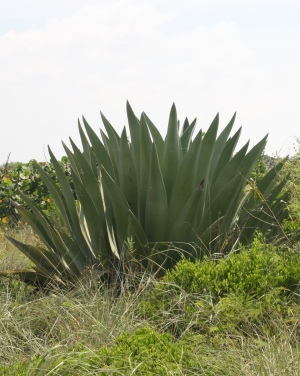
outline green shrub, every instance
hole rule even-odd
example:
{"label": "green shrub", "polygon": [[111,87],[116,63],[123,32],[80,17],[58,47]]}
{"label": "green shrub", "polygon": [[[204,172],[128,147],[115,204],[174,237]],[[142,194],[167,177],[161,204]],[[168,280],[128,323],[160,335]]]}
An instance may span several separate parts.
{"label": "green shrub", "polygon": [[261,235],[257,235],[249,249],[242,247],[239,253],[232,253],[226,257],[218,260],[212,260],[207,257],[202,261],[192,262],[184,258],[149,290],[139,308],[140,315],[154,323],[163,322],[165,328],[177,335],[181,335],[187,328],[191,328],[195,331],[204,334],[245,332],[264,330],[265,324],[271,325],[272,318],[278,316],[287,317],[291,324],[298,313],[300,270],[299,253],[290,249],[278,248],[265,242]]}
{"label": "green shrub", "polygon": [[244,294],[258,298],[273,291],[281,295],[285,295],[293,291],[299,286],[300,278],[300,271],[299,254],[293,250],[281,247],[277,248],[270,244],[265,243],[262,237],[259,234],[254,240],[251,246],[248,248],[242,246],[238,253],[232,253],[223,259],[219,260],[212,260],[207,257],[202,261],[191,262],[186,259],[181,260],[172,270],[168,271],[163,281],[175,283],[182,287],[186,292],[195,293],[209,293],[215,297],[223,297],[231,293]]}
{"label": "green shrub", "polygon": [[100,356],[105,367],[114,369],[118,369],[118,371],[125,372],[129,369],[136,369],[135,375],[162,375],[167,374],[167,371],[178,371],[184,365],[186,368],[191,362],[191,355],[184,348],[183,343],[173,341],[170,335],[166,333],[160,333],[148,327],[139,329],[132,333],[124,333],[117,338],[115,345],[109,348],[102,348],[100,351]]}
{"label": "green shrub", "polygon": [[[19,192],[20,190],[24,193],[41,209],[47,214],[55,214],[56,211],[54,202],[45,183],[42,179],[36,165],[35,161],[32,160],[27,163],[10,163],[0,167],[0,225],[14,225],[18,223],[21,218],[19,214],[12,205],[12,201],[24,205],[27,209],[28,207],[22,198]],[[54,167],[51,163],[43,162],[37,163],[41,169],[46,172],[51,179],[57,183],[58,181]],[[70,165],[67,158],[63,157],[60,163],[71,185],[72,184]]]}

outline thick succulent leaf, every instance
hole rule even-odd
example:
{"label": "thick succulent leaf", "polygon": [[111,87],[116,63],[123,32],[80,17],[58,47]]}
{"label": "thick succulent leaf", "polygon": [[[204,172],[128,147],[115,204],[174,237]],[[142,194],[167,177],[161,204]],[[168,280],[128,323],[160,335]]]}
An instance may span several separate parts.
{"label": "thick succulent leaf", "polygon": [[106,229],[108,239],[108,243],[110,247],[111,253],[110,257],[108,257],[109,261],[112,261],[113,256],[114,257],[118,260],[120,259],[120,255],[116,238],[115,237],[115,224],[113,208],[109,198],[109,195],[107,191],[106,192],[104,191],[103,182],[101,178],[99,186],[103,202],[104,213],[105,217]]}
{"label": "thick succulent leaf", "polygon": [[210,168],[216,140],[218,130],[219,118],[218,114],[217,114],[204,136],[201,145],[197,159],[197,164],[195,169],[194,180],[194,186],[200,188],[203,193],[200,197],[197,208],[197,214],[198,218],[203,218],[206,206],[206,200],[211,200],[211,198],[206,196],[209,192],[210,185],[208,180],[210,175]]}
{"label": "thick succulent leaf", "polygon": [[[189,126],[189,122],[187,117],[186,117],[181,128],[179,127],[179,137],[181,138],[183,134]],[[179,125],[179,121],[178,124]]]}
{"label": "thick succulent leaf", "polygon": [[128,101],[127,100],[126,106],[128,122],[130,133],[131,144],[133,152],[133,159],[134,161],[138,184],[139,184],[140,176],[140,148],[141,150],[140,141],[140,124],[138,119],[134,113]]}
{"label": "thick succulent leaf", "polygon": [[113,167],[115,172],[115,178],[118,179],[117,170],[118,172],[118,162],[119,150],[120,138],[112,126],[101,112],[101,117],[107,133],[107,137],[101,130],[101,135],[105,145],[108,153],[112,162]]}
{"label": "thick succulent leaf", "polygon": [[69,213],[67,205],[62,192],[53,179],[37,164],[35,166],[37,169],[43,181],[47,187],[51,196],[57,205],[62,215],[62,218],[66,227],[71,230],[70,223],[70,213]]}
{"label": "thick succulent leaf", "polygon": [[265,148],[267,141],[268,134],[263,139],[259,142],[249,151],[245,157],[243,164],[243,168],[242,168],[241,172],[245,178],[245,179],[249,179],[252,171],[257,163]]}
{"label": "thick succulent leaf", "polygon": [[140,175],[138,190],[138,218],[142,225],[145,226],[145,219],[146,201],[148,189],[149,175],[149,169],[151,158],[151,153],[152,143],[148,128],[145,120],[142,115],[142,120],[140,124],[140,168],[139,177]]}
{"label": "thick succulent leaf", "polygon": [[134,162],[132,156],[128,139],[125,128],[124,127],[121,137],[120,145],[119,164],[119,172],[120,188],[124,195],[131,209],[135,215],[138,215],[138,193],[137,180]]}
{"label": "thick succulent leaf", "polygon": [[[225,167],[214,184],[210,188],[209,198],[210,198],[209,202],[205,205],[205,210],[199,222],[198,228],[197,230],[199,234],[206,231],[207,228],[209,228],[211,223],[215,223],[220,217],[224,218],[218,228],[219,234],[225,237],[228,233],[233,223],[238,207],[240,201],[237,199],[247,182],[239,172],[248,147],[248,142],[231,160]],[[211,236],[213,238],[218,235],[212,233]]]}
{"label": "thick succulent leaf", "polygon": [[110,146],[113,146],[115,151],[118,150],[118,146],[120,142],[120,137],[114,128],[104,115],[102,112],[100,112],[101,118],[105,127],[107,134],[110,140],[111,144]]}
{"label": "thick succulent leaf", "polygon": [[201,149],[202,135],[201,129],[196,136],[188,151],[184,157],[174,183],[170,200],[168,212],[168,224],[169,230],[172,228],[179,214],[186,204],[190,198],[196,188],[194,184],[195,168],[197,165],[197,158],[199,157],[199,153]]}
{"label": "thick succulent leaf", "polygon": [[[225,209],[234,193],[235,188],[234,185],[230,191],[228,188],[233,179],[241,180],[244,181],[244,185],[246,185],[247,181],[241,174],[241,168],[243,164],[248,147],[249,142],[247,142],[230,161],[224,168],[215,182],[210,191],[211,193],[212,206],[212,210],[219,210],[223,215],[227,211]],[[235,180],[235,185],[237,182]]]}
{"label": "thick succulent leaf", "polygon": [[154,143],[155,143],[158,156],[158,158],[161,162],[163,155],[164,147],[165,143],[159,131],[149,117],[143,112],[142,115],[146,121],[148,127],[152,138]]}
{"label": "thick succulent leaf", "polygon": [[23,253],[35,264],[35,266],[40,273],[46,276],[53,274],[62,275],[58,268],[62,266],[59,265],[59,259],[56,255],[45,248],[43,248],[31,245],[25,244],[7,235],[5,235],[7,239],[11,242]]}
{"label": "thick succulent leaf", "polygon": [[99,166],[103,165],[106,170],[113,178],[115,178],[113,166],[109,155],[106,149],[100,139],[94,131],[87,122],[83,116],[83,121],[87,135],[88,135],[92,148],[94,154],[97,162],[98,167]]}
{"label": "thick succulent leaf", "polygon": [[[8,277],[17,275],[20,279],[22,281],[26,283],[39,284],[49,282],[49,278],[48,274],[47,276],[41,273],[39,273],[33,269],[27,268],[23,268],[21,269],[1,270],[0,272],[0,276]],[[63,283],[61,279],[57,277],[56,280],[61,283]]]}
{"label": "thick succulent leaf", "polygon": [[213,185],[215,180],[217,179],[224,168],[229,162],[233,156],[240,136],[242,127],[241,129],[241,126],[236,133],[231,137],[227,140],[226,144],[225,144],[221,154],[215,167],[213,172],[213,176],[211,178],[211,184]]}
{"label": "thick succulent leaf", "polygon": [[236,113],[235,113],[228,124],[223,130],[217,138],[215,145],[210,168],[209,176],[208,180],[211,185],[213,175],[218,164],[223,151],[225,146],[227,142],[234,123],[236,117]]}
{"label": "thick succulent leaf", "polygon": [[57,160],[49,147],[49,153],[51,157],[51,161],[55,169],[58,180],[60,184],[64,200],[65,210],[68,215],[68,219],[69,227],[74,238],[78,243],[83,258],[86,258],[89,253],[89,247],[85,240],[85,239],[81,231],[77,210],[72,190],[65,174],[62,168]]}
{"label": "thick succulent leaf", "polygon": [[123,247],[124,243],[128,236],[127,234],[128,224],[128,210],[130,209],[127,201],[120,189],[115,182],[103,167],[101,169],[101,176],[104,192],[109,196],[111,204],[113,209],[115,222],[115,235],[117,239],[119,250],[119,254]]}
{"label": "thick succulent leaf", "polygon": [[[89,195],[100,217],[102,218],[104,213],[103,208],[101,195],[99,187],[99,181],[98,176],[94,174],[94,172],[92,168],[84,156],[74,143],[72,141],[72,146],[74,153],[72,154],[69,149],[65,146],[65,150],[69,158],[73,157],[72,158],[77,168],[72,171],[72,178],[75,174],[79,181],[85,188]],[[103,223],[103,219],[99,224],[101,228]],[[77,175],[77,171],[79,172]],[[76,192],[78,194],[77,189]]]}
{"label": "thick succulent leaf", "polygon": [[198,220],[199,202],[201,201],[201,197],[205,194],[204,187],[197,187],[177,217],[175,222],[173,226],[170,231],[170,241],[175,242],[193,242],[197,240],[197,226],[199,219]]}
{"label": "thick succulent leaf", "polygon": [[201,145],[199,156],[197,159],[197,167],[195,168],[194,185],[197,186],[200,182],[204,181],[204,185],[207,186],[209,182],[208,181],[209,172],[214,149],[218,130],[219,120],[219,115],[217,114],[204,136]]}
{"label": "thick succulent leaf", "polygon": [[23,199],[32,211],[32,213],[23,207],[15,203],[13,203],[20,214],[40,238],[47,247],[49,251],[55,254],[60,260],[64,268],[71,269],[73,273],[77,274],[84,269],[85,264],[85,260],[80,251],[76,243],[69,235],[65,234],[64,238],[61,237],[62,229],[58,231],[40,210],[30,199],[20,192]]}
{"label": "thick succulent leaf", "polygon": [[172,188],[181,163],[183,158],[183,154],[181,148],[178,130],[177,115],[175,104],[173,104],[170,113],[168,126],[167,133],[165,139],[165,144],[161,166],[162,174],[164,179],[168,200],[170,200]]}
{"label": "thick succulent leaf", "polygon": [[[84,238],[89,247],[89,252],[85,253],[86,259],[90,262],[96,262],[96,254],[99,254],[101,244],[100,239],[101,233],[103,230],[104,223],[103,219],[103,215],[99,214],[94,202],[83,184],[82,185],[76,174],[72,175],[74,185],[76,190],[76,194],[81,206],[81,208],[85,221],[85,228],[88,239]],[[80,221],[82,231],[82,225],[83,221]]]}
{"label": "thick succulent leaf", "polygon": [[166,191],[160,167],[157,155],[155,144],[152,144],[150,168],[148,186],[146,201],[146,210],[145,227],[147,236],[150,242],[159,242],[166,241],[167,233],[167,225],[168,205]]}
{"label": "thick succulent leaf", "polygon": [[190,124],[189,124],[187,119],[186,119],[183,125],[183,132],[181,136],[180,137],[180,142],[183,154],[184,156],[189,149],[189,148],[192,141],[192,137],[194,132],[197,120],[198,119],[194,119],[194,121]]}
{"label": "thick succulent leaf", "polygon": [[79,118],[78,121],[78,127],[82,145],[83,149],[83,154],[86,159],[91,167],[95,175],[97,175],[97,163],[94,154],[87,138],[84,132],[80,123]]}

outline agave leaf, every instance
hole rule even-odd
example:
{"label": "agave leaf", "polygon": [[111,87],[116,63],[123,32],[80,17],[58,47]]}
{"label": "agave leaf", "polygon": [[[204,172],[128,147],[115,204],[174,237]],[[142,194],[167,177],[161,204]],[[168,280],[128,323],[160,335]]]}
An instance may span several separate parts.
{"label": "agave leaf", "polygon": [[184,156],[188,150],[190,145],[192,141],[192,137],[194,132],[197,120],[198,119],[194,119],[194,120],[190,125],[188,122],[187,117],[183,125],[183,132],[181,136],[180,137],[180,142],[183,153]]}
{"label": "agave leaf", "polygon": [[[243,190],[247,182],[240,172],[241,168],[243,165],[248,146],[247,142],[234,157],[230,161],[225,167],[216,181],[213,186],[210,194],[213,198],[209,208],[209,212],[202,217],[212,222],[214,222],[219,216],[224,216],[224,220],[220,226],[220,234],[222,234],[222,238],[227,236],[233,225],[241,201],[240,196],[244,194]],[[201,229],[202,229],[207,227],[207,223],[201,223]],[[202,232],[199,227],[198,231]]]}
{"label": "agave leaf", "polygon": [[[75,174],[78,180],[82,186],[84,186],[88,193],[101,219],[103,216],[103,209],[102,200],[99,188],[99,181],[97,175],[95,175],[93,170],[84,156],[74,143],[72,141],[72,146],[74,153],[72,154],[70,150],[65,146],[64,147],[67,154],[69,158],[73,158],[76,168],[72,173],[72,178]],[[102,226],[103,220],[100,219],[99,225]],[[79,171],[79,174],[74,172]]]}
{"label": "agave leaf", "polygon": [[[83,154],[85,158],[88,162],[92,169],[95,175],[97,175],[97,163],[93,152],[91,148],[88,140],[84,132],[80,123],[79,119],[78,118],[78,126],[79,132],[81,139],[83,150]],[[73,145],[75,145],[74,142]]]}
{"label": "agave leaf", "polygon": [[174,183],[168,210],[168,223],[169,231],[173,226],[179,214],[193,193],[195,189],[194,181],[195,169],[195,165],[197,165],[197,160],[201,148],[202,138],[202,131],[200,130],[196,136],[191,146],[184,157]]}
{"label": "agave leaf", "polygon": [[152,144],[149,178],[147,195],[146,200],[146,210],[145,227],[148,238],[150,242],[161,242],[166,240],[167,232],[167,225],[168,205],[166,191],[157,155],[155,144]]}
{"label": "agave leaf", "polygon": [[101,130],[101,135],[106,147],[106,149],[110,157],[115,173],[115,177],[118,181],[118,173],[117,175],[118,167],[118,161],[120,138],[112,126],[101,112],[101,117],[107,133],[107,137]]}
{"label": "agave leaf", "polygon": [[249,179],[252,172],[259,158],[262,154],[265,148],[267,141],[268,134],[263,139],[254,146],[247,154],[244,160],[243,165],[241,172],[246,179]]}
{"label": "agave leaf", "polygon": [[97,161],[97,166],[103,165],[110,175],[115,179],[115,177],[112,163],[108,153],[100,139],[87,122],[85,118],[83,116],[83,121],[85,128],[86,132],[88,136],[92,146],[93,152]]}
{"label": "agave leaf", "polygon": [[218,130],[219,120],[219,114],[217,114],[204,136],[201,145],[199,156],[197,160],[197,166],[195,170],[194,185],[197,186],[203,179],[206,187],[209,184],[208,179],[210,167],[216,140]]}
{"label": "agave leaf", "polygon": [[[216,167],[218,164],[223,151],[226,144],[234,123],[236,117],[236,113],[234,113],[234,114],[227,126],[226,126],[217,138],[214,149],[214,151],[211,163],[209,177],[208,179],[211,185],[213,175],[214,175]],[[232,158],[232,154],[228,154],[231,156]]]}
{"label": "agave leaf", "polygon": [[118,260],[120,259],[120,255],[117,242],[115,236],[115,225],[113,208],[109,200],[109,195],[107,191],[105,192],[104,193],[103,180],[101,177],[99,186],[100,188],[101,196],[103,201],[103,205],[105,218],[106,228],[108,239],[108,243],[110,247],[112,254],[111,256],[115,256]]}
{"label": "agave leaf", "polygon": [[128,220],[128,210],[130,209],[127,201],[120,189],[115,182],[107,172],[102,165],[101,170],[101,178],[103,186],[103,190],[107,193],[110,199],[114,214],[116,230],[116,234],[118,244],[119,254],[123,247],[124,243],[127,238]]}
{"label": "agave leaf", "polygon": [[[249,142],[247,142],[223,169],[218,178],[214,183],[213,187],[211,187],[211,198],[212,196],[211,210],[217,210],[224,214],[226,212],[225,208],[226,208],[230,200],[234,196],[234,191],[236,187],[231,185],[232,189],[228,191],[228,187],[233,179],[237,178],[237,180],[241,179],[244,181],[244,185],[246,185],[247,180],[243,177],[240,171],[248,148]],[[237,182],[235,180],[235,185]]]}
{"label": "agave leaf", "polygon": [[85,262],[77,245],[66,233],[64,239],[60,236],[63,230],[59,231],[55,228],[53,226],[46,217],[36,206],[32,201],[21,192],[20,193],[21,196],[33,213],[16,203],[12,203],[25,220],[33,229],[48,248],[48,250],[57,256],[65,269],[71,269],[73,273],[78,274],[84,269]]}
{"label": "agave leaf", "polygon": [[110,146],[114,146],[114,151],[118,150],[118,146],[120,142],[120,137],[113,127],[107,119],[102,112],[100,112],[101,118],[105,127],[107,134],[110,140],[111,144]]}
{"label": "agave leaf", "polygon": [[63,273],[57,268],[60,268],[59,258],[56,255],[45,248],[43,248],[36,246],[25,244],[7,235],[5,235],[8,240],[13,244],[32,261],[39,272],[45,276],[53,274],[61,275]]}
{"label": "agave leaf", "polygon": [[[89,246],[89,252],[86,252],[86,259],[90,262],[96,262],[96,256],[100,251],[100,236],[103,225],[103,215],[99,215],[99,213],[95,205],[95,203],[92,199],[89,193],[86,189],[84,185],[83,186],[75,173],[72,177],[76,192],[85,221],[85,230],[87,230],[88,238],[88,242],[86,238],[86,244],[90,245]],[[82,221],[79,222],[82,224]]]}
{"label": "agave leaf", "polygon": [[146,218],[145,215],[147,194],[148,190],[149,178],[149,169],[151,158],[151,153],[152,143],[148,128],[145,120],[142,115],[142,120],[140,124],[140,170],[139,175],[140,177],[138,191],[138,216],[139,220],[144,227]]}
{"label": "agave leaf", "polygon": [[81,255],[86,259],[89,254],[89,247],[85,240],[84,236],[82,234],[75,202],[71,188],[63,170],[53,154],[49,147],[49,153],[51,157],[51,161],[55,169],[58,179],[60,183],[62,192],[64,199],[64,204],[65,210],[68,215],[68,222],[72,235],[79,245],[79,249],[81,250]]}
{"label": "agave leaf", "polygon": [[213,176],[211,178],[211,185],[214,185],[214,181],[217,179],[224,168],[229,162],[233,156],[236,147],[241,133],[241,126],[236,133],[231,137],[229,138],[224,146],[221,154],[215,167],[213,172],[214,172]]}
{"label": "agave leaf", "polygon": [[180,129],[179,125],[179,121],[178,123],[179,133],[179,137],[181,138],[183,134],[189,126],[189,122],[187,117],[186,117],[183,123],[183,125]]}
{"label": "agave leaf", "polygon": [[140,177],[140,148],[141,150],[140,143],[140,124],[138,119],[134,113],[128,101],[127,100],[126,106],[128,122],[129,127],[130,131],[131,144],[133,152],[133,159],[134,161],[137,178],[138,185],[139,185]]}
{"label": "agave leaf", "polygon": [[167,132],[165,139],[165,145],[161,165],[161,169],[164,180],[168,201],[170,200],[172,188],[178,171],[183,158],[183,154],[180,145],[177,121],[177,113],[176,108],[174,103],[171,108]]}
{"label": "agave leaf", "polygon": [[198,212],[199,203],[201,200],[201,196],[205,195],[204,188],[200,187],[197,187],[177,217],[175,222],[173,226],[170,231],[170,241],[175,242],[194,242],[197,238],[198,234],[197,234]]}
{"label": "agave leaf", "polygon": [[46,174],[44,170],[36,163],[35,167],[36,167],[43,181],[47,187],[53,199],[56,203],[62,215],[62,217],[64,221],[65,227],[66,225],[69,229],[70,212],[69,214],[66,203],[64,199],[62,191],[58,187],[54,180],[50,178],[48,174]]}
{"label": "agave leaf", "polygon": [[165,144],[163,139],[159,131],[149,117],[143,112],[142,115],[144,118],[151,134],[153,140],[156,146],[156,147],[158,158],[161,162],[163,156],[164,146]]}
{"label": "agave leaf", "polygon": [[124,127],[121,137],[120,145],[119,164],[119,170],[120,188],[124,195],[132,211],[137,215],[138,213],[138,196],[137,181],[134,163],[131,152],[130,147],[125,128]]}

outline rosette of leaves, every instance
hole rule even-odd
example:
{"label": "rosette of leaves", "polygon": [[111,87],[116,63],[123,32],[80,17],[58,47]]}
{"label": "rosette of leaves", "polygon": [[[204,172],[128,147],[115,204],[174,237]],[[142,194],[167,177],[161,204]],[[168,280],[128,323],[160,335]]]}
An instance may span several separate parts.
{"label": "rosette of leaves", "polygon": [[204,134],[201,129],[194,135],[196,120],[190,123],[187,118],[180,127],[175,104],[171,108],[166,136],[162,136],[157,128],[144,112],[139,119],[127,102],[127,111],[129,134],[125,126],[120,136],[106,118],[101,114],[105,130],[98,136],[83,117],[83,125],[78,122],[82,145],[81,149],[70,139],[71,149],[63,143],[70,165],[76,200],[73,194],[71,186],[60,164],[49,148],[49,151],[59,184],[55,183],[37,163],[36,167],[61,213],[63,224],[58,225],[43,213],[34,202],[21,193],[22,197],[30,209],[14,204],[20,214],[39,236],[45,247],[23,244],[14,239],[8,238],[31,259],[34,265],[30,275],[40,278],[54,278],[60,281],[82,275],[88,267],[94,266],[101,274],[130,262],[152,270],[162,266],[167,269],[173,266],[184,254],[192,260],[209,253],[227,253],[240,241],[247,244],[251,241],[257,227],[266,232],[272,230],[272,236],[281,229],[278,225],[285,215],[283,198],[281,194],[285,181],[277,182],[277,172],[281,169],[283,162],[270,170],[256,186],[249,181],[251,173],[266,145],[267,136],[249,150],[249,142],[236,152],[236,148],[242,128],[230,136],[236,115],[218,135],[219,118],[218,114]]}

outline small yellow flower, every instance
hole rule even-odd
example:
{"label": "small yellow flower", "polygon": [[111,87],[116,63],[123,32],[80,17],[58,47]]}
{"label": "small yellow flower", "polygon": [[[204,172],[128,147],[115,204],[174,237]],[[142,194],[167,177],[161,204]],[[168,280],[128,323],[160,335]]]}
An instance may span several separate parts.
{"label": "small yellow flower", "polygon": [[0,199],[0,203],[2,203],[4,201]]}
{"label": "small yellow flower", "polygon": [[3,176],[2,180],[5,182],[9,181],[11,179],[9,177],[5,176]]}
{"label": "small yellow flower", "polygon": [[7,224],[11,221],[10,220],[9,217],[3,217],[2,219],[2,223]]}
{"label": "small yellow flower", "polygon": [[47,198],[46,200],[49,204],[50,203],[52,202],[51,198]]}

